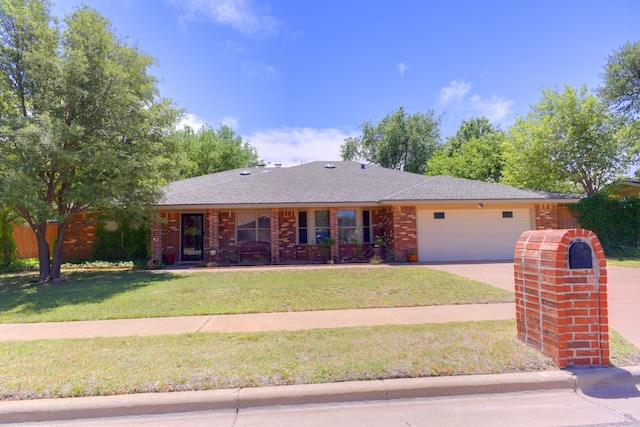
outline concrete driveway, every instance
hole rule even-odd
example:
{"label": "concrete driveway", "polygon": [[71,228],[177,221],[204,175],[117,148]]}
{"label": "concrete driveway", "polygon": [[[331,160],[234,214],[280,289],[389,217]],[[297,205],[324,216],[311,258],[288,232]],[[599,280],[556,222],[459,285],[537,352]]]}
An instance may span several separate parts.
{"label": "concrete driveway", "polygon": [[[610,326],[619,332],[628,340],[640,348],[640,269],[636,268],[615,266],[607,265],[609,320]],[[494,263],[462,263],[440,264],[427,264],[429,268],[440,270],[466,277],[512,291],[514,290],[513,262],[496,262]]]}

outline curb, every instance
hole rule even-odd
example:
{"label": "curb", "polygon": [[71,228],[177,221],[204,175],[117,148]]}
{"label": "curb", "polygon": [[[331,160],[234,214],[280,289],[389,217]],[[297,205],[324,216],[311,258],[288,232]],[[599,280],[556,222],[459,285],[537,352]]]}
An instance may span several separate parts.
{"label": "curb", "polygon": [[[107,417],[118,417],[218,410],[235,413],[243,409],[262,407],[302,405],[373,401],[388,401],[396,399],[407,399],[552,390],[574,391],[577,383],[576,376],[568,371],[546,371],[527,373],[415,378],[300,385],[165,393],[152,393],[125,395],[14,401],[0,402],[0,423],[47,422]],[[606,377],[608,372],[598,374]]]}

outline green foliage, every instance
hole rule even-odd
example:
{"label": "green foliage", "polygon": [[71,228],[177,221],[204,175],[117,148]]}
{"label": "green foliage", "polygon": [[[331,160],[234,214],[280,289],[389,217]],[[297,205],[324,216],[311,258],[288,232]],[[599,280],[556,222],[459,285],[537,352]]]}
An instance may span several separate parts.
{"label": "green foliage", "polygon": [[435,151],[432,157],[428,160],[426,174],[431,175],[448,175],[457,177],[492,182],[497,182],[501,179],[503,163],[502,147],[504,142],[504,132],[497,126],[492,125],[487,118],[474,118],[463,122],[454,136],[451,137]]}
{"label": "green foliage", "polygon": [[599,93],[602,98],[609,102],[614,109],[631,119],[636,119],[640,118],[640,41],[627,43],[610,55],[605,66],[604,81],[604,85],[599,89]]}
{"label": "green foliage", "polygon": [[17,258],[17,251],[18,249],[15,241],[13,237],[13,221],[16,217],[7,209],[0,209],[0,263],[6,267],[10,266]]}
{"label": "green foliage", "polygon": [[586,86],[576,89],[567,85],[562,92],[549,89],[543,91],[541,100],[526,117],[518,117],[515,124],[510,128],[504,148],[505,160],[502,183],[540,190],[564,192],[579,191],[592,195],[624,173],[639,158],[634,146],[635,142],[632,133],[619,119],[609,113],[605,104],[589,93]]}
{"label": "green foliage", "polygon": [[244,167],[256,166],[260,161],[256,149],[247,142],[242,140],[242,136],[236,136],[232,128],[223,125],[220,129],[216,130],[207,126],[202,128],[195,132],[187,126],[184,130],[176,131],[174,135],[178,140],[185,159],[185,163],[179,176],[185,178],[204,175]]}
{"label": "green foliage", "polygon": [[582,226],[596,233],[607,254],[614,254],[634,251],[640,244],[640,197],[632,197],[625,200],[610,198],[603,194],[596,194],[581,200],[570,208]]}
{"label": "green foliage", "polygon": [[408,115],[401,106],[397,111],[390,113],[379,123],[375,125],[368,122],[361,124],[362,138],[348,137],[341,146],[341,155],[343,160],[352,161],[364,161],[387,168],[417,173],[424,173],[427,161],[432,155],[437,146],[440,136],[440,118],[436,117],[434,111],[430,111],[426,114],[417,113],[413,115]]}
{"label": "green foliage", "polygon": [[[178,143],[169,136],[181,113],[170,101],[159,97],[156,78],[146,73],[155,60],[134,46],[128,45],[115,35],[108,20],[88,7],[78,8],[59,25],[50,15],[47,1],[0,0],[0,95],[0,138],[8,143],[0,144],[0,202],[14,210],[34,229],[39,229],[40,280],[59,278],[64,234],[74,214],[90,210],[104,212],[127,210],[140,213],[160,197],[162,186],[177,176]],[[58,220],[58,234],[51,262],[48,246],[42,241],[47,220]]]}
{"label": "green foliage", "polygon": [[112,231],[105,229],[105,224],[101,222],[95,233],[95,241],[93,247],[92,258],[97,260],[112,261],[147,259],[150,257],[150,231],[148,226],[144,226],[132,228],[129,224],[123,223],[118,224],[117,230]]}

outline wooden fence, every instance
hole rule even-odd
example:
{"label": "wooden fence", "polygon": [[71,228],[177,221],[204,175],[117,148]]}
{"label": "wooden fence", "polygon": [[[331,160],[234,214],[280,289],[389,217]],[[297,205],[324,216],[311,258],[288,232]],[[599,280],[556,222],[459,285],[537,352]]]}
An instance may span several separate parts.
{"label": "wooden fence", "polygon": [[557,211],[558,223],[558,228],[563,229],[568,229],[579,228],[581,227],[578,221],[572,213],[568,205],[558,205]]}
{"label": "wooden fence", "polygon": [[[13,236],[18,248],[18,258],[34,258],[38,257],[38,249],[36,237],[32,229],[27,226],[13,225]],[[57,233],[57,229],[58,225],[54,223],[50,223],[47,227],[46,238],[52,250],[53,240]]]}

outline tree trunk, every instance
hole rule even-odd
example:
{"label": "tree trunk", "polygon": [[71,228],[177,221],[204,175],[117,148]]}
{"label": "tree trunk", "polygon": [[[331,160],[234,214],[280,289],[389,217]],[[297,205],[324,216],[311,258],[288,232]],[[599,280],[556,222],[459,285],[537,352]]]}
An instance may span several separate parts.
{"label": "tree trunk", "polygon": [[39,268],[39,277],[41,282],[47,281],[50,277],[51,272],[50,255],[49,246],[46,240],[46,233],[47,223],[45,222],[32,226],[32,228],[36,236],[38,248]]}
{"label": "tree trunk", "polygon": [[65,233],[71,221],[71,217],[63,222],[58,224],[56,240],[54,248],[52,264],[51,263],[50,280],[58,280],[61,276],[61,269],[63,248],[64,238]]}

